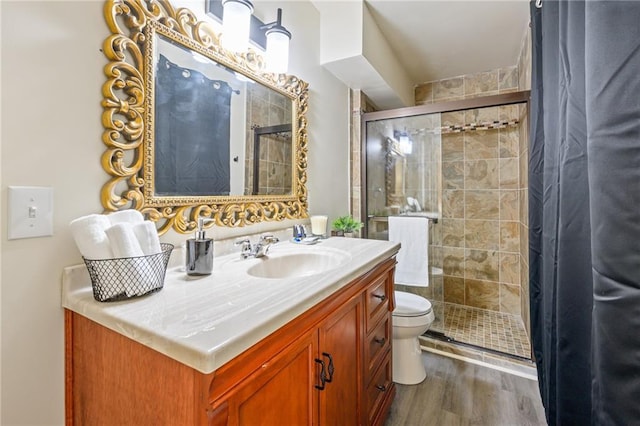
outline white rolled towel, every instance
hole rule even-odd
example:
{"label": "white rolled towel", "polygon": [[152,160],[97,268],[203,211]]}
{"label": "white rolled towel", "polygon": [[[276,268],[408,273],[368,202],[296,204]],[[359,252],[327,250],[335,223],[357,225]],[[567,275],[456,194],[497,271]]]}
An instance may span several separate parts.
{"label": "white rolled towel", "polygon": [[137,210],[133,209],[128,209],[124,210],[120,210],[109,214],[107,216],[112,226],[113,225],[121,223],[126,223],[135,224],[143,222],[144,220],[142,213]]}
{"label": "white rolled towel", "polygon": [[124,223],[118,223],[106,229],[105,231],[115,258],[144,256],[144,254],[140,245],[134,233],[132,223],[122,222]]}
{"label": "white rolled towel", "polygon": [[108,259],[113,257],[113,253],[105,230],[111,226],[109,219],[105,215],[93,214],[75,219],[69,225],[75,242],[82,256],[88,259]]}
{"label": "white rolled towel", "polygon": [[[144,256],[144,254],[134,233],[132,224],[127,222],[116,224],[107,229],[106,232],[114,254],[116,258]],[[145,263],[147,259],[140,259],[139,263],[131,263],[132,267],[125,276],[115,277],[119,282],[119,287],[121,286],[129,297],[131,297],[141,293],[140,286],[144,283],[145,271],[148,267]]]}
{"label": "white rolled towel", "polygon": [[148,255],[160,253],[162,251],[159,239],[154,222],[148,221],[142,221],[144,222],[133,225],[133,231],[139,243],[144,255]]}

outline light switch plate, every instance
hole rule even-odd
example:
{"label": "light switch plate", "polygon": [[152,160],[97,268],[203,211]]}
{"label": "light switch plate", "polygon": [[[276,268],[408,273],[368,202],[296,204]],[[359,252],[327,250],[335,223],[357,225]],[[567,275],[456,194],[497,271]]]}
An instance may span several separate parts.
{"label": "light switch plate", "polygon": [[49,236],[53,235],[53,188],[47,187],[38,187],[8,186],[8,240],[15,239]]}

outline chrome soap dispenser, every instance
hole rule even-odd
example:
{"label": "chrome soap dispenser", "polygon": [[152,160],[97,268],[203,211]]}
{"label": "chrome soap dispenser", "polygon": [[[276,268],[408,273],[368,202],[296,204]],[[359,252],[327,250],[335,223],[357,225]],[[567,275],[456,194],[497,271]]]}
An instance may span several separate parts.
{"label": "chrome soap dispenser", "polygon": [[187,275],[208,275],[212,273],[213,267],[213,261],[214,247],[212,238],[207,238],[204,229],[204,225],[214,220],[211,219],[199,218],[195,238],[186,240],[186,264],[185,266]]}

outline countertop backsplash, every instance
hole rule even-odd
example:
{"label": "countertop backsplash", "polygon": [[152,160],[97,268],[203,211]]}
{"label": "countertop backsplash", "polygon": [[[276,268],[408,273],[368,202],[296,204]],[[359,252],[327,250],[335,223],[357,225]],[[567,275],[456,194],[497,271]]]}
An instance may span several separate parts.
{"label": "countertop backsplash", "polygon": [[[209,238],[214,238],[214,263],[216,257],[222,256],[236,252],[240,253],[240,249],[233,244],[241,237],[249,237],[252,243],[257,242],[260,235],[266,234],[270,234],[276,237],[281,241],[289,241],[293,236],[293,225],[298,224],[303,224],[307,228],[307,232],[310,233],[310,228],[309,219],[291,220],[277,223],[267,222],[254,225],[250,227],[236,228],[223,228],[215,227],[207,229],[206,236]],[[187,239],[194,238],[194,234],[178,234],[174,233],[170,235],[165,235],[161,237],[161,241],[170,243],[175,245],[169,263],[169,267],[181,266],[184,262],[184,245]],[[266,224],[275,225],[278,227],[268,226],[264,226]]]}

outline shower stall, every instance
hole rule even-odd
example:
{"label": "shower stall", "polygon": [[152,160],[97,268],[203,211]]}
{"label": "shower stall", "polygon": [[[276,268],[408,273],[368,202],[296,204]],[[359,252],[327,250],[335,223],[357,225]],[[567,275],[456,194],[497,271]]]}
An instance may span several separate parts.
{"label": "shower stall", "polygon": [[527,209],[528,107],[529,91],[504,94],[363,114],[361,156],[362,184],[362,217],[365,237],[386,240],[388,236],[388,216],[404,214],[418,215],[428,218],[429,234],[428,256],[430,285],[426,288],[396,286],[400,290],[422,295],[432,302],[436,318],[427,334],[431,338],[453,342],[520,359],[530,359],[528,328],[528,213]]}

